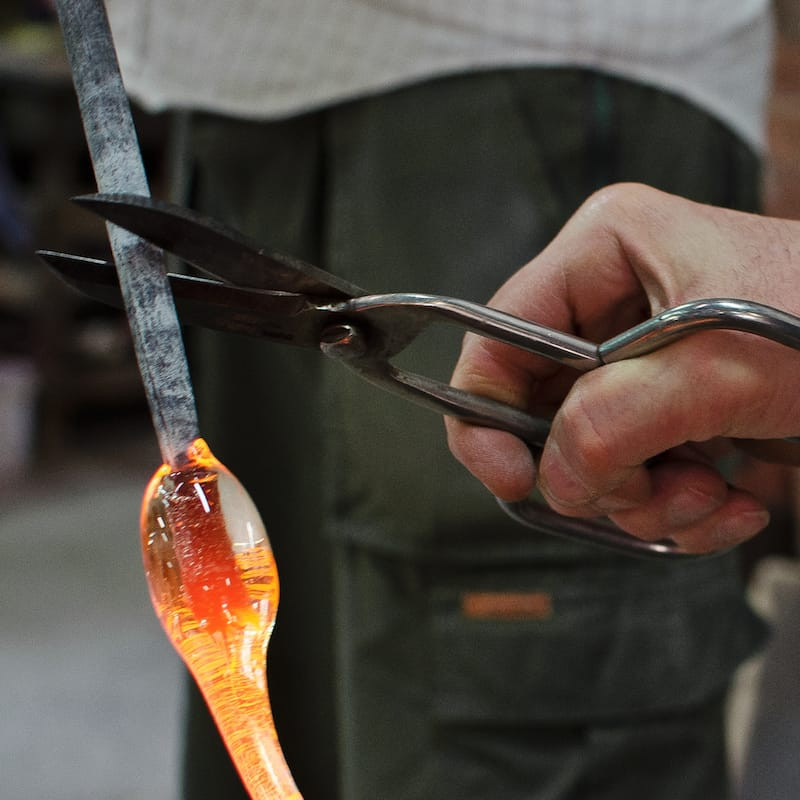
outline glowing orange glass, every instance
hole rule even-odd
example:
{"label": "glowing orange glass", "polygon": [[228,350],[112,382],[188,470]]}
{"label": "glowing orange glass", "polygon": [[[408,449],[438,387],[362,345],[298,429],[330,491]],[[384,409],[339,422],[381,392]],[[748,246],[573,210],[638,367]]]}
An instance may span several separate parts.
{"label": "glowing orange glass", "polygon": [[178,469],[165,464],[152,476],[142,504],[141,527],[144,564],[152,602],[166,633],[192,673],[205,698],[244,783],[254,800],[302,800],[281,751],[273,722],[266,684],[266,648],[274,625],[279,593],[278,577],[270,543],[256,507],[236,478],[213,456],[205,442],[198,438],[188,451],[188,462]]}

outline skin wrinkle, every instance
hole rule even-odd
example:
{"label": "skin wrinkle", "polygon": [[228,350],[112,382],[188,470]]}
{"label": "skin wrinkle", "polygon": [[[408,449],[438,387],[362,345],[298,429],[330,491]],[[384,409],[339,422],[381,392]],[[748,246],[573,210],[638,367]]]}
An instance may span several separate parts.
{"label": "skin wrinkle", "polygon": [[[547,496],[560,510],[578,512],[592,508],[602,512],[617,511],[631,505],[631,498],[643,503],[648,495],[641,487],[642,472],[638,460],[646,458],[647,446],[653,443],[648,436],[632,451],[635,461],[625,466],[613,465],[613,459],[609,454],[615,452],[615,435],[642,438],[635,430],[622,433],[622,427],[618,421],[615,429],[609,433],[607,420],[621,410],[613,407],[620,403],[624,413],[625,394],[615,399],[612,392],[597,389],[598,384],[619,383],[614,374],[639,369],[633,364],[621,364],[582,377],[566,401],[556,420],[553,439],[573,444],[567,451],[554,450],[543,458],[541,482]],[[711,462],[703,453],[703,443],[716,423],[716,415],[710,403],[693,417],[695,427],[692,434],[699,444],[687,449],[696,450],[691,459]],[[558,483],[553,484],[547,468],[556,452],[571,465],[571,479],[584,490],[581,494],[569,496]],[[689,384],[710,378],[710,365],[703,359],[692,359],[679,373]],[[628,396],[653,397],[660,391],[658,374],[643,380],[641,376],[638,385],[629,389]],[[736,375],[740,367],[732,372],[727,360],[713,360],[722,366],[725,380],[733,386],[743,383]],[[587,396],[609,397],[612,406],[604,408],[585,402]],[[592,492],[586,488],[597,482],[595,476],[604,476],[603,490]],[[668,433],[680,420],[680,414],[676,421],[664,417],[662,429]],[[666,439],[659,444],[666,446],[681,443]],[[754,394],[762,399],[763,392]],[[654,371],[648,368],[648,376]]]}
{"label": "skin wrinkle", "polygon": [[[630,277],[641,294],[641,287],[637,284],[652,272],[659,272],[651,263],[652,242],[646,241],[644,247],[640,242],[646,240],[667,238],[672,235],[669,231],[672,223],[660,209],[649,201],[648,192],[642,196],[641,187],[624,184],[613,186],[601,191],[609,194],[608,204],[614,208],[613,217],[603,222],[603,227],[609,237],[613,237],[620,260],[627,263],[632,273]],[[662,287],[654,285],[655,289],[660,293]]]}
{"label": "skin wrinkle", "polygon": [[[631,187],[627,184],[600,189],[588,202],[583,218],[587,229],[583,232],[587,240],[598,241],[598,251],[608,252],[607,261],[626,264],[629,269],[622,271],[617,269],[599,277],[608,284],[613,280],[616,284],[615,289],[605,290],[608,297],[616,297],[617,311],[612,316],[619,321],[615,329],[606,332],[603,338],[608,338],[651,314],[646,291],[648,285],[658,288],[649,277],[652,267],[648,264],[647,251],[639,245],[642,230],[649,230],[650,217],[660,220],[662,216],[649,204],[638,201],[638,187],[634,187],[637,198],[630,198],[622,191]],[[587,276],[587,270],[573,269],[577,259],[571,259],[572,270],[562,269],[565,296],[572,311],[572,323],[579,335],[589,335],[575,318],[575,311],[585,304],[585,298],[590,297],[582,283],[588,278],[597,279],[596,275]],[[608,323],[608,309],[603,307],[601,319]],[[600,241],[608,243],[608,247],[600,247]],[[634,316],[634,311],[642,311],[641,315]],[[599,265],[606,273],[610,270]],[[607,209],[611,210],[606,220]]]}
{"label": "skin wrinkle", "polygon": [[[721,532],[717,530],[719,523],[712,516],[689,527],[690,532],[681,534],[689,537],[686,541],[696,540],[691,548],[703,552],[715,548],[714,542],[725,542],[728,546],[741,539],[740,529],[754,533],[753,526],[766,524],[767,517],[760,515],[752,516],[753,508],[753,500],[739,493],[733,493],[725,498],[727,502],[734,503],[743,508],[739,513],[751,514],[746,520],[724,525]],[[635,527],[637,535],[649,539],[660,539],[671,526],[663,519],[659,522],[656,517],[648,512],[647,500],[638,511],[628,512],[615,507],[616,497],[612,503],[601,502],[595,497],[589,497],[586,507],[582,510],[576,502],[570,510],[563,508],[563,498],[558,498],[562,505],[556,504],[558,509],[565,513],[575,512],[579,514],[591,509],[601,513],[616,512],[611,514],[612,519],[624,529]],[[699,380],[710,379],[708,364],[703,363],[704,359],[692,359],[691,369],[686,368],[680,373],[691,383]],[[736,375],[741,369],[741,365],[727,361],[723,358],[716,362],[720,365],[724,378],[731,386],[740,388],[744,381]],[[706,431],[713,428],[716,415],[712,410],[708,414],[695,414],[694,421],[697,426],[695,434],[698,439],[706,438]],[[587,432],[586,426],[567,422],[563,424],[577,444],[585,445]],[[754,381],[747,391],[762,399],[764,392],[756,392],[760,385]],[[698,480],[708,481],[711,470],[704,470],[696,475]],[[605,466],[602,458],[597,458],[597,474],[602,474]],[[711,342],[719,338],[719,332],[705,336]],[[725,494],[727,490],[723,483],[719,482],[718,490]],[[591,377],[598,381],[603,374],[594,373]],[[615,365],[629,370],[633,364]],[[608,490],[613,498],[615,489],[612,485]],[[573,466],[579,462],[574,456],[571,461]],[[604,376],[611,375],[611,370],[604,370]],[[581,403],[583,412],[587,410],[586,403]],[[604,440],[603,434],[598,432],[599,440]],[[671,422],[666,419],[666,427],[670,428]],[[637,392],[645,390],[637,387],[633,391]],[[580,475],[572,475],[579,482]],[[680,528],[676,528],[676,533],[681,533]],[[587,388],[585,381],[581,388]],[[700,516],[707,516],[708,510]],[[591,413],[587,413],[587,417],[591,418]],[[584,490],[587,482],[583,482]]]}
{"label": "skin wrinkle", "polygon": [[[676,259],[668,256],[668,250],[659,246],[659,242],[681,242],[686,249],[692,228],[688,226],[683,226],[659,212],[651,205],[645,205],[639,219],[634,220],[630,230],[626,230],[624,250],[635,265],[635,271],[649,300],[651,314],[656,314],[686,299],[693,289],[692,282],[687,280],[680,269],[676,267]],[[649,232],[648,238],[642,241],[641,229]],[[660,254],[654,262],[653,252]]]}
{"label": "skin wrinkle", "polygon": [[[741,249],[733,246],[735,239],[731,234],[731,216],[739,213],[716,209],[712,210],[701,204],[676,202],[676,198],[665,196],[667,201],[664,206],[653,203],[651,198],[645,202],[630,228],[623,228],[626,252],[636,254],[637,273],[651,297],[659,298],[654,305],[654,313],[691,298],[718,295],[719,291],[709,291],[705,285],[706,275],[695,275],[688,269],[697,256],[709,247],[708,234],[709,223],[718,232],[712,247],[719,252],[730,252],[729,264],[737,272],[736,279],[753,283],[751,274],[742,264],[740,256]],[[676,207],[678,213],[667,213],[672,206]]]}
{"label": "skin wrinkle", "polygon": [[[565,512],[583,507],[594,507],[601,511],[618,510],[645,499],[645,492],[641,486],[627,487],[633,491],[633,497],[626,497],[625,492],[626,485],[634,475],[637,468],[636,464],[617,468],[614,472],[620,476],[601,493],[589,491],[582,475],[608,473],[609,453],[613,451],[606,442],[605,426],[595,421],[596,414],[602,420],[605,412],[586,402],[585,379],[595,376],[588,375],[576,383],[554,421],[553,435],[544,452],[540,466],[540,489],[559,509]],[[566,496],[564,491],[568,482],[580,487],[583,491],[579,496]],[[573,448],[567,453],[562,452],[559,441],[580,442],[580,449]],[[554,486],[553,478],[559,475],[570,477],[571,481],[560,480],[561,486]],[[549,464],[553,469],[555,476],[547,469]],[[564,430],[568,435],[558,436]]]}

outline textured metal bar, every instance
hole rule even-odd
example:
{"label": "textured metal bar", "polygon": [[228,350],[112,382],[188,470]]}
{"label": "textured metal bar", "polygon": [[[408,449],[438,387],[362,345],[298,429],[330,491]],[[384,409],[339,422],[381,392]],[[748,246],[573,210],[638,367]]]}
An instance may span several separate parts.
{"label": "textured metal bar", "polygon": [[[189,443],[199,435],[199,426],[183,342],[161,251],[138,237],[110,223],[108,232],[138,361],[160,449],[165,462],[175,465],[180,464]],[[103,0],[57,0],[58,13],[98,188],[103,193],[128,193],[150,195],[128,98],[123,85]]]}

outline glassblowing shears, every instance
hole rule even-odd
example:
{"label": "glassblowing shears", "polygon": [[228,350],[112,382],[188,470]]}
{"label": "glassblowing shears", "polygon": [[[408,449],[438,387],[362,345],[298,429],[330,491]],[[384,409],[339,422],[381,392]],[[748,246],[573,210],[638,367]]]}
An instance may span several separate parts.
{"label": "glassblowing shears", "polygon": [[[183,207],[141,196],[100,194],[76,198],[75,202],[193,266],[201,275],[169,274],[169,280],[181,322],[258,337],[282,343],[318,349],[372,383],[444,415],[509,432],[524,440],[535,451],[543,446],[550,429],[550,421],[430,378],[397,368],[390,362],[433,323],[447,323],[534,353],[580,371],[645,354],[702,329],[743,330],[800,350],[800,318],[770,307],[737,299],[705,299],[676,306],[598,345],[578,337],[471,302],[445,296],[411,293],[370,294],[353,284],[306,262],[268,250],[228,226]],[[503,510],[519,522],[540,532],[591,542],[634,554],[659,557],[696,557],[671,540],[645,542],[627,534],[605,519],[580,520],[564,517],[533,500],[512,503],[498,501]],[[107,304],[122,306],[114,265],[105,261],[41,250],[40,255],[73,287]]]}

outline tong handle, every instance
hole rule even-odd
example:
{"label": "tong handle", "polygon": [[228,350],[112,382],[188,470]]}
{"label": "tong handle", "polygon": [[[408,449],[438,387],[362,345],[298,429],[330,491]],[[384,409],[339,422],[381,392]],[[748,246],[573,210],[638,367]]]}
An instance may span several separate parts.
{"label": "tong handle", "polygon": [[692,301],[670,308],[599,345],[598,352],[602,365],[641,356],[662,348],[679,339],[704,330],[725,330],[749,333],[800,351],[800,317],[763,304],[745,300],[726,298],[710,298]]}
{"label": "tong handle", "polygon": [[438,380],[399,369],[384,358],[370,355],[368,339],[361,327],[351,323],[334,324],[324,331],[321,338],[321,349],[324,354],[338,361],[365,380],[383,389],[436,412],[472,423],[506,431],[520,438],[534,448],[542,449],[550,430],[550,420],[534,417],[518,409],[495,400],[459,389]]}
{"label": "tong handle", "polygon": [[[440,381],[396,368],[386,359],[366,356],[367,341],[361,330],[353,324],[339,324],[325,330],[320,347],[326,355],[337,360],[372,384],[431,410],[469,422],[506,431],[522,439],[535,451],[543,447],[550,430],[551,420],[531,416],[515,408],[494,400],[458,389]],[[568,518],[558,514],[541,503],[532,500],[510,503],[497,499],[500,508],[514,520],[540,533],[559,536],[612,549],[626,554],[654,558],[699,558],[697,554],[687,553],[673,541],[646,542],[623,532],[607,519],[581,520]]]}
{"label": "tong handle", "polygon": [[630,555],[653,559],[667,559],[694,560],[720,555],[726,551],[699,554],[686,551],[682,546],[670,539],[648,542],[626,533],[605,518],[584,519],[570,518],[559,514],[542,503],[532,499],[514,502],[508,502],[496,498],[501,509],[517,522],[540,533],[564,538],[583,543],[587,543]]}
{"label": "tong handle", "polygon": [[[669,309],[598,346],[472,303],[437,296],[396,294],[357,298],[347,303],[349,313],[367,317],[394,317],[393,323],[405,333],[398,340],[410,340],[435,319],[458,324],[471,331],[527,349],[581,370],[647,354],[695,332],[714,329],[747,332],[800,350],[800,317],[755,302],[723,298],[694,301]],[[370,382],[435,411],[472,423],[509,431],[537,450],[543,447],[550,430],[550,420],[533,417],[511,406],[460,390],[436,380],[397,369],[388,360],[386,351],[371,352],[369,339],[356,323],[336,324],[324,332],[321,344],[323,352],[338,360]],[[536,531],[590,543],[633,555],[655,558],[697,559],[708,555],[688,552],[672,540],[645,542],[622,531],[606,519],[581,520],[562,516],[534,500],[510,503],[498,500],[500,507],[516,521]]]}

